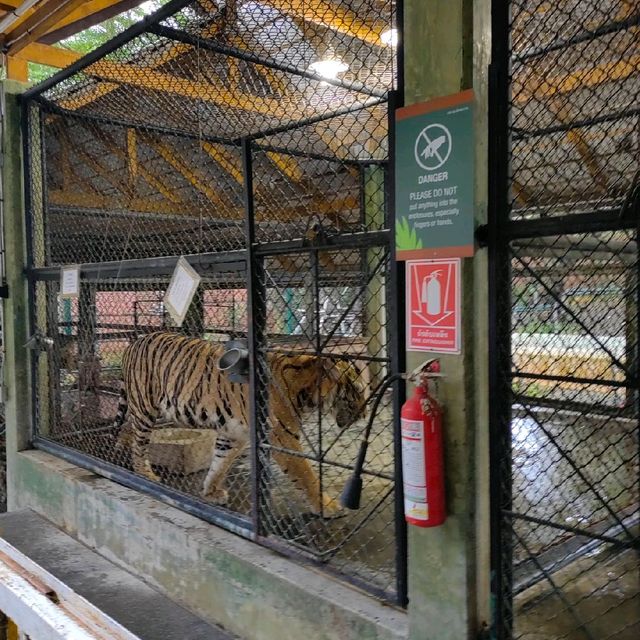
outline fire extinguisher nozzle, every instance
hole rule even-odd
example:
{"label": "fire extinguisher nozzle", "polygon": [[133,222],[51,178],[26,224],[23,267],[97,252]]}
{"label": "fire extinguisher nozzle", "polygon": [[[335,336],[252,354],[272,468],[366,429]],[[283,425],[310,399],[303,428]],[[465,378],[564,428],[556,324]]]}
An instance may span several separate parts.
{"label": "fire extinguisher nozzle", "polygon": [[342,507],[352,510],[356,510],[360,508],[361,492],[362,494],[363,482],[361,476],[353,474],[347,481],[340,497],[340,503]]}

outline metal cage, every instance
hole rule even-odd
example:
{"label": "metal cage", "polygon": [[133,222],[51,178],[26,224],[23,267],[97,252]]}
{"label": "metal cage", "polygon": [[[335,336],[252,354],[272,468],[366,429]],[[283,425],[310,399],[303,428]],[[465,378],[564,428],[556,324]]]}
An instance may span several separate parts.
{"label": "metal cage", "polygon": [[[388,395],[376,423],[366,466],[362,508],[355,512],[316,513],[277,462],[296,459],[316,476],[322,494],[337,498],[355,460],[365,419],[340,428],[322,403],[300,417],[299,442],[273,438],[268,395],[278,393],[269,363],[272,353],[314,357],[319,366],[354,365],[363,399],[388,375],[399,370],[393,244],[389,229],[391,205],[390,105],[397,82],[396,50],[391,38],[397,19],[395,2],[344,0],[314,9],[292,0],[235,2],[174,0],[111,42],[24,95],[23,104],[32,334],[51,339],[34,341],[33,357],[35,445],[125,484],[149,492],[207,520],[323,566],[391,601],[406,602],[405,535],[401,509],[397,436],[398,391]],[[232,337],[247,340],[250,353],[250,445],[227,472],[227,503],[217,505],[199,496],[216,437],[215,430],[171,422],[155,425],[147,453],[159,484],[132,472],[127,426],[114,432],[123,351],[138,337],[163,328],[221,344]],[[181,329],[174,327],[162,301],[178,257],[185,256],[202,279]],[[60,297],[60,268],[79,264],[81,279],[78,298]],[[329,73],[316,63],[326,61],[344,66]]]}
{"label": "metal cage", "polygon": [[518,0],[496,4],[494,9],[491,114],[492,219],[490,229],[491,273],[491,404],[493,535],[493,591],[496,599],[495,632],[498,639],[548,637],[578,640],[636,638],[640,629],[640,581],[638,573],[640,486],[638,338],[639,270],[640,82],[640,14],[637,3],[582,0],[554,3]]}

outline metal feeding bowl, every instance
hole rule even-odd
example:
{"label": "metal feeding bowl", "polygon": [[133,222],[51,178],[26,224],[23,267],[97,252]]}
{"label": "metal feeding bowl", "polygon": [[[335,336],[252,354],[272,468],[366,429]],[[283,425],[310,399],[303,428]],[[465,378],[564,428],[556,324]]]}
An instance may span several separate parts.
{"label": "metal feeding bowl", "polygon": [[238,383],[249,383],[249,354],[247,342],[243,340],[231,340],[224,344],[224,352],[218,363],[219,370],[223,372],[229,377],[230,381]]}

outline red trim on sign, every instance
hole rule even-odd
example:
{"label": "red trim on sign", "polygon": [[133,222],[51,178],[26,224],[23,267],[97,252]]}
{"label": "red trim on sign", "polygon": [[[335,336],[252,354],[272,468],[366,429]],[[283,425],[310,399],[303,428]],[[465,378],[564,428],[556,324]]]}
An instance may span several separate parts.
{"label": "red trim on sign", "polygon": [[442,258],[467,257],[473,257],[475,249],[474,244],[459,246],[428,249],[424,249],[401,251],[396,251],[396,260],[399,261]]}
{"label": "red trim on sign", "polygon": [[453,107],[462,104],[474,101],[474,93],[473,88],[456,94],[449,95],[418,103],[405,107],[396,110],[395,114],[396,120],[400,120],[428,113],[449,107]]}

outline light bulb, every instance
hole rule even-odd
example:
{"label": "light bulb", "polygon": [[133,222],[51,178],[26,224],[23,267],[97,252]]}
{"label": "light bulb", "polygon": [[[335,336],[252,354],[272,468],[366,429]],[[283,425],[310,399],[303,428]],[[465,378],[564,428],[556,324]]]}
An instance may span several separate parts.
{"label": "light bulb", "polygon": [[392,28],[383,32],[380,37],[381,42],[387,46],[396,47],[398,43],[399,36],[397,28]]}
{"label": "light bulb", "polygon": [[332,58],[325,59],[314,62],[309,66],[309,70],[318,75],[328,79],[336,79],[340,73],[344,72],[349,68],[347,64],[340,59]]}

